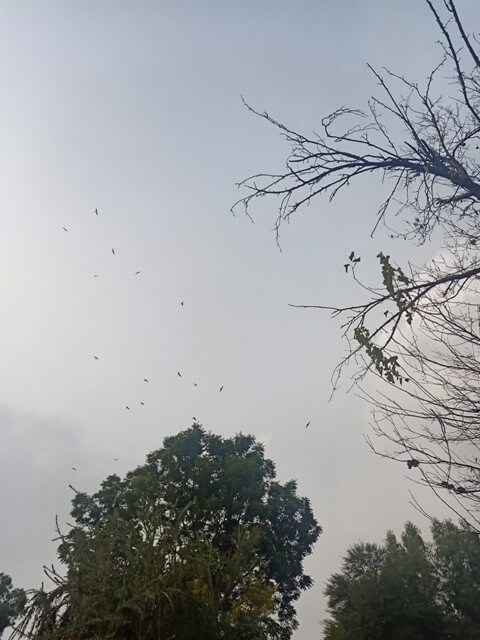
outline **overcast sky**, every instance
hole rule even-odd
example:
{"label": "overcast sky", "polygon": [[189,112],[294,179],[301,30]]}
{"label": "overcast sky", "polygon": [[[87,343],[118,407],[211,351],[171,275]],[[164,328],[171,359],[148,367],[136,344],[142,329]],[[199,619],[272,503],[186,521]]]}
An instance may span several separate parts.
{"label": "overcast sky", "polygon": [[[324,583],[349,545],[360,540],[381,540],[389,527],[399,532],[406,519],[428,526],[408,502],[411,485],[402,466],[373,457],[365,444],[369,409],[343,388],[329,404],[330,374],[344,351],[337,323],[321,312],[294,310],[287,303],[355,302],[360,294],[341,267],[352,248],[362,257],[362,277],[368,280],[377,274],[376,252],[383,248],[401,259],[407,248],[381,234],[368,238],[382,194],[372,182],[357,185],[331,205],[324,199],[313,203],[282,229],[282,254],[271,230],[275,217],[274,202],[261,202],[253,223],[228,211],[239,195],[234,183],[251,173],[282,167],[286,149],[277,132],[245,111],[240,96],[292,126],[311,132],[327,112],[345,103],[362,108],[375,86],[364,64],[387,65],[421,82],[439,56],[432,19],[421,0],[209,1],[85,0],[0,0],[0,143],[0,474],[1,485],[0,570],[10,573],[19,586],[39,586],[43,564],[54,560],[54,514],[66,521],[71,495],[68,483],[92,492],[109,472],[123,473],[142,462],[149,451],[162,445],[163,438],[190,426],[194,415],[209,429],[228,437],[241,429],[262,439],[282,481],[297,478],[300,493],[309,497],[324,532],[306,566],[317,583],[300,601],[297,640],[320,638]],[[466,0],[458,2],[468,25],[480,23],[480,4]],[[429,494],[419,494],[432,512],[443,515]],[[428,258],[437,248],[418,249],[417,259]]]}

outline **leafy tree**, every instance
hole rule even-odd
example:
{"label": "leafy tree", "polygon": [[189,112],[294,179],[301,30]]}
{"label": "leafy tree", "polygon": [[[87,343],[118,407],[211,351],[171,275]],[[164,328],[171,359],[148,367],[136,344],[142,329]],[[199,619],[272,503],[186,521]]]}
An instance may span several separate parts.
{"label": "leafy tree", "polygon": [[239,183],[246,193],[234,207],[243,207],[248,216],[258,197],[276,202],[276,232],[304,206],[326,195],[330,203],[339,191],[350,187],[367,176],[378,177],[379,190],[385,191],[372,226],[372,234],[386,228],[390,237],[425,243],[434,235],[444,243],[441,257],[427,265],[403,267],[385,252],[378,252],[379,283],[362,282],[360,257],[348,247],[338,268],[360,284],[363,300],[348,305],[304,304],[298,307],[327,309],[342,320],[342,333],[349,342],[348,355],[339,363],[334,376],[334,387],[347,363],[360,363],[353,380],[361,384],[367,373],[377,376],[373,386],[381,391],[368,398],[375,410],[375,432],[388,443],[384,451],[372,443],[373,450],[407,464],[462,517],[480,531],[480,463],[474,452],[480,449],[480,432],[477,419],[480,408],[479,364],[480,356],[480,299],[478,281],[480,274],[480,54],[478,38],[469,34],[453,0],[425,0],[424,5],[438,28],[440,39],[440,60],[421,84],[402,73],[368,66],[379,86],[378,94],[370,97],[363,110],[343,106],[323,118],[318,133],[296,132],[267,113],[246,105],[252,112],[274,126],[285,139],[289,149],[284,170],[258,173]]}
{"label": "leafy tree", "polygon": [[417,528],[410,523],[406,525],[400,541],[389,531],[383,545],[357,544],[349,549],[344,559],[342,573],[331,575],[325,591],[331,618],[325,622],[325,639],[330,640],[434,640],[452,639],[472,640],[480,635],[480,540],[479,535],[447,522],[433,522],[431,529],[433,541],[426,544]]}
{"label": "leafy tree", "polygon": [[14,588],[11,577],[3,572],[0,572],[0,636],[2,635],[3,631],[15,621],[22,613],[26,602],[26,594],[22,589]]}
{"label": "leafy tree", "polygon": [[229,638],[233,640],[289,638],[296,625],[294,602],[313,582],[302,570],[302,559],[309,553],[320,532],[307,499],[297,496],[295,482],[277,483],[273,462],[265,458],[263,447],[251,436],[240,435],[224,439],[196,426],[166,439],[162,448],[149,454],[146,463],[121,478],[115,475],[108,477],[93,496],[78,491],[72,501],[75,524],[66,536],[59,533],[59,558],[66,568],[66,577],[61,577],[53,568],[46,571],[56,585],[50,592],[33,591],[21,631],[27,631],[37,638],[117,638],[168,639]]}
{"label": "leafy tree", "polygon": [[439,599],[452,622],[458,637],[467,640],[471,640],[480,637],[480,536],[474,533],[462,531],[451,522],[433,522],[432,529],[435,554],[433,558],[433,563],[440,580],[440,588]]}

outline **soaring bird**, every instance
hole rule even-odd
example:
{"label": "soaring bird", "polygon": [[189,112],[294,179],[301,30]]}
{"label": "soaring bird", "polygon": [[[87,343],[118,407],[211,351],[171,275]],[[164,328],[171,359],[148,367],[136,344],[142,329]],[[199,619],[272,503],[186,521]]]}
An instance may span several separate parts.
{"label": "soaring bird", "polygon": [[114,461],[118,461],[118,458],[114,458]]}
{"label": "soaring bird", "polygon": [[308,428],[311,422],[312,421],[308,421],[305,428]]}
{"label": "soaring bird", "polygon": [[224,387],[224,385],[222,385],[219,390],[219,392],[223,392],[222,391]]}
{"label": "soaring bird", "polygon": [[182,376],[180,372],[177,372],[177,376],[179,377],[183,377]]}
{"label": "soaring bird", "polygon": [[184,301],[181,301],[180,305],[183,306],[184,306]]}
{"label": "soaring bird", "polygon": [[99,357],[95,355],[94,358],[95,360],[99,360]]}
{"label": "soaring bird", "polygon": [[94,274],[93,277],[96,278],[99,276],[96,274]]}
{"label": "soaring bird", "polygon": [[150,381],[146,378],[143,379],[145,383],[148,383]]}
{"label": "soaring bird", "polygon": [[142,272],[140,271],[136,271],[134,275],[136,276],[140,274]]}
{"label": "soaring bird", "polygon": [[65,232],[68,232],[68,229],[66,227],[62,227]]}
{"label": "soaring bird", "polygon": [[194,415],[192,419],[196,422],[197,422],[197,419]]}
{"label": "soaring bird", "polygon": [[198,385],[195,381],[193,384],[195,387],[198,387]]}
{"label": "soaring bird", "polygon": [[144,406],[144,402],[142,401],[139,403],[143,406]]}
{"label": "soaring bird", "polygon": [[72,467],[72,470],[77,471],[76,467]]}
{"label": "soaring bird", "polygon": [[126,406],[126,409],[129,410],[130,410],[130,408],[127,404]]}
{"label": "soaring bird", "polygon": [[99,215],[97,207],[95,210],[95,214],[98,216]]}
{"label": "soaring bird", "polygon": [[114,256],[115,254],[115,249],[113,248],[112,247],[111,252]]}

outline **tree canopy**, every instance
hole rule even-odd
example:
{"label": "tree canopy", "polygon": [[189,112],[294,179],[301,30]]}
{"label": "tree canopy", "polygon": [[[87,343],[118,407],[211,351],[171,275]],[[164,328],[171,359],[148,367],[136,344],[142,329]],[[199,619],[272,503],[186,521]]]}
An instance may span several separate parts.
{"label": "tree canopy", "polygon": [[392,532],[388,532],[383,544],[356,544],[349,549],[344,559],[341,572],[330,576],[325,593],[331,618],[325,622],[325,640],[456,640],[473,640],[480,637],[480,538],[478,534],[455,525],[450,521],[434,521],[431,528],[432,542],[426,542],[416,527],[408,522],[399,541]]}
{"label": "tree canopy", "polygon": [[6,628],[10,626],[21,614],[26,603],[26,595],[23,589],[14,588],[11,577],[0,571],[0,637]]}
{"label": "tree canopy", "polygon": [[[420,482],[429,485],[444,502],[480,531],[480,432],[477,419],[480,408],[479,364],[480,356],[480,300],[478,282],[480,275],[480,51],[477,36],[469,34],[454,0],[427,0],[415,10],[427,9],[439,31],[439,61],[423,81],[408,77],[401,71],[368,67],[379,87],[377,94],[368,98],[363,109],[344,106],[323,117],[318,133],[299,132],[247,104],[248,109],[275,127],[285,139],[288,147],[285,168],[278,172],[258,172],[239,183],[245,193],[234,208],[243,207],[248,216],[259,197],[275,202],[277,239],[283,222],[291,220],[302,207],[325,196],[330,203],[339,192],[370,176],[378,178],[379,192],[388,186],[385,197],[379,194],[379,207],[370,227],[371,232],[418,243],[429,243],[434,231],[443,248],[425,265],[400,265],[385,251],[378,252],[378,282],[365,282],[361,275],[363,262],[350,245],[339,259],[338,272],[355,280],[362,298],[342,307],[326,300],[293,306],[328,310],[341,320],[341,332],[348,342],[347,356],[340,361],[332,377],[335,389],[346,364],[354,364],[353,380],[364,387],[374,410],[374,432],[387,443],[384,449],[372,441],[373,450],[408,465]],[[366,374],[376,378],[371,386],[366,382]]]}
{"label": "tree canopy", "polygon": [[297,625],[294,604],[303,590],[311,586],[312,579],[303,572],[302,563],[322,531],[314,518],[308,499],[297,496],[294,480],[283,484],[276,481],[274,463],[264,457],[263,446],[247,435],[224,438],[209,433],[197,425],[165,440],[163,447],[149,454],[145,464],[126,474],[123,479],[116,475],[109,476],[93,496],[77,490],[72,502],[72,514],[75,523],[67,534],[59,533],[59,559],[67,571],[64,577],[52,567],[45,570],[55,584],[52,591],[33,591],[19,633],[28,631],[35,637],[115,638],[128,637],[146,639],[188,638],[288,639]]}

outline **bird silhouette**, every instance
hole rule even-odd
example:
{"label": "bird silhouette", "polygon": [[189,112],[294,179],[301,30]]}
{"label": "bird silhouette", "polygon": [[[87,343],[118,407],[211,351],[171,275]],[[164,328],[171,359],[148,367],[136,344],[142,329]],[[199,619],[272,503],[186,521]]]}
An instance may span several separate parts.
{"label": "bird silhouette", "polygon": [[411,459],[407,461],[407,465],[408,469],[414,468],[419,466],[420,462],[418,460],[414,459]]}
{"label": "bird silhouette", "polygon": [[312,421],[308,421],[305,428],[308,428],[311,422]]}
{"label": "bird silhouette", "polygon": [[99,215],[97,207],[95,210],[95,214],[98,216]]}
{"label": "bird silhouette", "polygon": [[183,306],[184,306],[184,301],[181,301],[180,305]]}
{"label": "bird silhouette", "polygon": [[148,383],[150,381],[146,378],[143,379],[145,383]]}
{"label": "bird silhouette", "polygon": [[115,254],[115,249],[113,248],[112,247],[111,252],[114,256]]}
{"label": "bird silhouette", "polygon": [[194,415],[192,419],[196,422],[197,422],[197,419]]}
{"label": "bird silhouette", "polygon": [[177,376],[179,377],[183,377],[182,376],[180,372],[177,372]]}
{"label": "bird silhouette", "polygon": [[62,227],[65,232],[68,232],[68,229],[66,227]]}
{"label": "bird silhouette", "polygon": [[118,458],[114,458],[114,461],[118,461]]}
{"label": "bird silhouette", "polygon": [[126,409],[129,410],[130,410],[130,408],[127,404],[126,406]]}
{"label": "bird silhouette", "polygon": [[143,406],[144,406],[144,402],[142,401],[139,403]]}
{"label": "bird silhouette", "polygon": [[193,384],[195,387],[198,387],[198,385],[195,381]]}
{"label": "bird silhouette", "polygon": [[99,357],[95,355],[94,358],[95,360],[99,360]]}
{"label": "bird silhouette", "polygon": [[219,390],[219,392],[223,392],[222,391],[224,387],[224,385],[222,385]]}
{"label": "bird silhouette", "polygon": [[99,276],[96,274],[94,274],[93,277],[96,278]]}
{"label": "bird silhouette", "polygon": [[77,471],[77,468],[76,467],[72,467],[72,470]]}
{"label": "bird silhouette", "polygon": [[136,276],[140,274],[142,272],[140,271],[136,271],[134,275]]}

